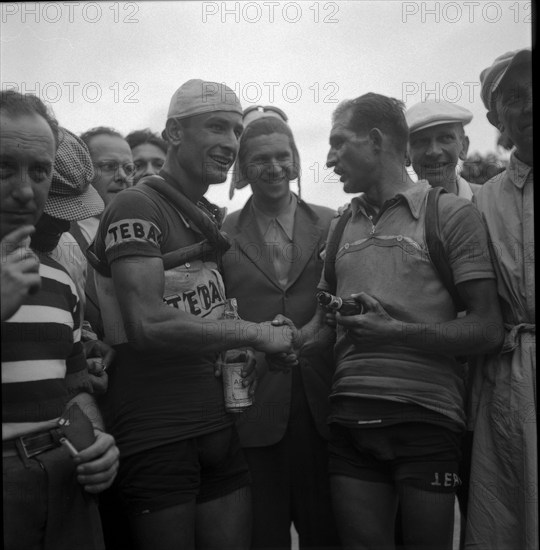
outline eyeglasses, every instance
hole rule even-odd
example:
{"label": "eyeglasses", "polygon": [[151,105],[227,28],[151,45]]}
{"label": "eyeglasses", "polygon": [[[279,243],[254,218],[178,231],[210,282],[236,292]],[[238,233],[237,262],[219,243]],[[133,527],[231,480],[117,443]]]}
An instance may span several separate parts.
{"label": "eyeglasses", "polygon": [[135,166],[133,163],[129,163],[121,164],[116,161],[102,161],[95,164],[101,171],[111,173],[116,173],[121,166],[128,177],[132,175],[135,171]]}
{"label": "eyeglasses", "polygon": [[284,122],[288,123],[288,118],[286,114],[280,108],[272,106],[263,106],[257,105],[259,106],[251,106],[245,109],[243,115],[244,122],[246,121],[246,117],[251,113],[255,112],[255,111],[263,113],[271,112],[277,114]]}

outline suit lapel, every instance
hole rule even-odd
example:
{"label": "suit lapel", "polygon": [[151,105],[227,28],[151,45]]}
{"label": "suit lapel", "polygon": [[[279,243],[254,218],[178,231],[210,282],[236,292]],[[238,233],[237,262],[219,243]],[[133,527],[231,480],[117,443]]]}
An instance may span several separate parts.
{"label": "suit lapel", "polygon": [[250,206],[251,201],[245,206],[245,210],[240,217],[236,228],[236,233],[232,236],[242,251],[258,270],[273,284],[277,287],[281,288],[277,279],[276,273],[268,249],[264,244],[263,239]]}
{"label": "suit lapel", "polygon": [[316,225],[315,214],[308,209],[309,207],[300,201],[296,211],[293,238],[293,246],[289,248],[293,253],[292,257],[294,258],[288,276],[287,289],[293,285],[304,270],[320,240],[321,229]]}

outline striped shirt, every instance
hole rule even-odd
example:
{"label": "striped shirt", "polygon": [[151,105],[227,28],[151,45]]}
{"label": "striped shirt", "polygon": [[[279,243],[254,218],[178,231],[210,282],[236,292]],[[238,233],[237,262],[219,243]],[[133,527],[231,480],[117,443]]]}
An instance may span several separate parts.
{"label": "striped shirt", "polygon": [[61,265],[46,254],[38,253],[40,264],[41,288],[39,292],[28,297],[18,311],[2,325],[2,403],[3,423],[36,422],[52,419],[59,416],[68,400],[77,393],[90,390],[83,349],[80,340],[80,305],[75,284]]}

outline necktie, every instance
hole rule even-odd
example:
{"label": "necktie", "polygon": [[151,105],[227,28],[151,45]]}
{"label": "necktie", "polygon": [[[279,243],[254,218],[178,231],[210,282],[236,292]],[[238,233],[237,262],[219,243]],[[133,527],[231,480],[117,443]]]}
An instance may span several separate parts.
{"label": "necktie", "polygon": [[268,233],[268,244],[271,246],[272,252],[271,256],[278,281],[282,287],[286,286],[288,279],[289,263],[286,257],[286,245],[288,244],[288,240],[276,219],[272,219]]}

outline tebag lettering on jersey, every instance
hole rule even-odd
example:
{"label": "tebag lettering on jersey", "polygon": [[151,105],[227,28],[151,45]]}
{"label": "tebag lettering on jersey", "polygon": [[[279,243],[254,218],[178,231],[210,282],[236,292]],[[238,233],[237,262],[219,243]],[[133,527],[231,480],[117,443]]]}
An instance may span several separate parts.
{"label": "tebag lettering on jersey", "polygon": [[161,240],[161,232],[156,225],[146,220],[136,219],[123,219],[109,225],[105,242],[106,250],[120,244],[138,242],[150,242],[159,247]]}
{"label": "tebag lettering on jersey", "polygon": [[221,294],[217,284],[213,280],[209,280],[204,284],[197,285],[196,289],[183,291],[181,294],[174,294],[163,298],[165,303],[178,309],[182,309],[194,315],[204,315],[213,309],[214,307],[222,305],[225,297]]}

